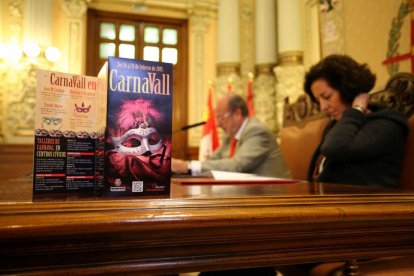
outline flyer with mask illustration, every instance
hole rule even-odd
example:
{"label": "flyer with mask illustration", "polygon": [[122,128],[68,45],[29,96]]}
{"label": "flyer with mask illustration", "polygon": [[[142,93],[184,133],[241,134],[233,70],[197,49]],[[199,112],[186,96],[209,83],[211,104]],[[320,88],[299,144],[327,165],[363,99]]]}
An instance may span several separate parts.
{"label": "flyer with mask illustration", "polygon": [[105,143],[105,186],[104,190],[106,196],[130,195],[164,195],[170,193],[171,163],[172,104],[173,83],[172,64],[113,57],[108,58],[108,79],[107,88],[108,92],[107,121]]}
{"label": "flyer with mask illustration", "polygon": [[106,84],[105,79],[45,70],[37,70],[37,79],[35,113],[34,166],[33,181],[33,194],[67,193],[93,195],[96,187],[102,186],[104,161],[103,154],[105,122],[105,116],[106,96]]}

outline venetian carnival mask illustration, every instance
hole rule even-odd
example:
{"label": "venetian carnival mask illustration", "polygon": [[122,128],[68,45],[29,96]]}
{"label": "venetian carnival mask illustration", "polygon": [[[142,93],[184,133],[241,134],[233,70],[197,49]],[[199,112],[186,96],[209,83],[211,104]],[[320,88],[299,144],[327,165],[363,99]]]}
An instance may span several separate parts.
{"label": "venetian carnival mask illustration", "polygon": [[145,123],[143,123],[137,128],[131,129],[119,137],[111,137],[112,142],[114,146],[116,152],[140,155],[148,155],[157,152],[162,146],[162,140],[160,135],[156,129],[152,127],[147,127]]}
{"label": "venetian carnival mask illustration", "polygon": [[54,117],[42,117],[42,129],[45,126],[61,127],[62,122],[62,118]]}
{"label": "venetian carnival mask illustration", "polygon": [[167,176],[169,171],[171,150],[171,143],[170,138],[162,136],[160,130],[163,117],[163,111],[158,109],[152,105],[152,101],[140,99],[138,100],[126,101],[122,103],[116,115],[113,125],[109,126],[110,140],[112,149],[107,152],[108,158],[108,174],[113,176],[108,179],[114,186],[116,178],[125,179],[134,179],[138,180],[147,179],[160,179]]}
{"label": "venetian carnival mask illustration", "polygon": [[82,102],[80,106],[75,103],[75,108],[76,112],[81,113],[88,113],[90,111],[91,105],[87,106],[86,107],[84,102]]}

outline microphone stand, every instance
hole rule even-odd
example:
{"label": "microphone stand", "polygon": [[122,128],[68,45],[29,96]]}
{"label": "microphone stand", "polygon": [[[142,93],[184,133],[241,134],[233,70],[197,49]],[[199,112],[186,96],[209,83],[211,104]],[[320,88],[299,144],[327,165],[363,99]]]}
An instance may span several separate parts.
{"label": "microphone stand", "polygon": [[195,123],[190,125],[184,126],[179,129],[172,132],[172,134],[182,131],[184,131],[198,126],[203,125],[207,122],[203,121],[201,122]]}

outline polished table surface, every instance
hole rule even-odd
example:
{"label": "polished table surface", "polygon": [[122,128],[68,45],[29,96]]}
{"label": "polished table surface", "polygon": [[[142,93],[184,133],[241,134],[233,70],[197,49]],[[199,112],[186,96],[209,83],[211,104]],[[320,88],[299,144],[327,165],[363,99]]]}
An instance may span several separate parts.
{"label": "polished table surface", "polygon": [[350,185],[311,183],[304,182],[274,183],[268,181],[255,183],[233,181],[219,183],[204,179],[172,179],[171,196],[155,197],[115,198],[80,198],[74,195],[33,197],[31,176],[0,180],[0,273],[77,274],[102,274],[123,273],[158,274],[265,266],[273,266],[391,256],[414,255],[414,194]]}

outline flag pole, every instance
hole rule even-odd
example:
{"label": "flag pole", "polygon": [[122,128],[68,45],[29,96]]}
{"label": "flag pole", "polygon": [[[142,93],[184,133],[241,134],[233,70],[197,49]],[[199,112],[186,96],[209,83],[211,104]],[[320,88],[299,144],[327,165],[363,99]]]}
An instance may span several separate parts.
{"label": "flag pole", "polygon": [[227,89],[228,87],[228,92],[230,95],[233,91],[233,87],[232,84],[233,80],[232,77],[229,77],[228,80]]}
{"label": "flag pole", "polygon": [[253,80],[254,76],[253,73],[249,72],[248,75],[248,87],[246,103],[247,102],[249,116],[254,116],[254,103],[253,84]]}
{"label": "flag pole", "polygon": [[217,128],[215,120],[215,115],[213,105],[213,95],[212,82],[210,79],[208,82],[208,92],[206,108],[204,118],[206,122],[203,128],[202,136],[200,141],[199,152],[199,160],[202,161],[208,158],[215,149],[218,148],[219,144]]}

